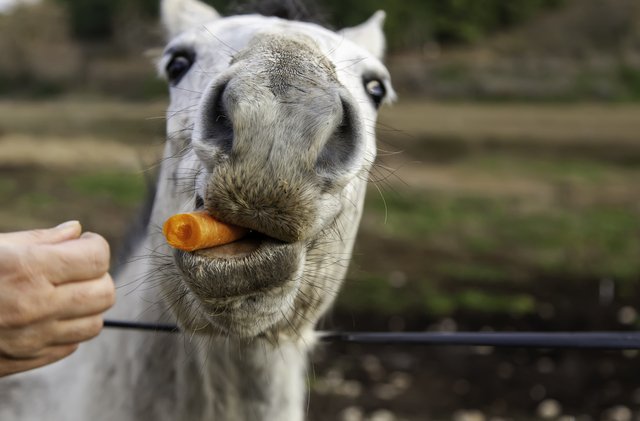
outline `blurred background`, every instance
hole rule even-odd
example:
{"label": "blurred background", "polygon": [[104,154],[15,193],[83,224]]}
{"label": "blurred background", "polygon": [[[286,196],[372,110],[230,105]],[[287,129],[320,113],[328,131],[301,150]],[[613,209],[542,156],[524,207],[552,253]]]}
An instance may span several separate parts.
{"label": "blurred background", "polygon": [[[388,64],[401,100],[381,112],[378,134],[380,158],[372,174],[365,213],[349,276],[339,300],[321,327],[325,329],[393,331],[512,330],[637,330],[640,286],[640,2],[634,0],[452,0],[327,0],[318,6],[322,20],[336,28],[360,23],[378,9],[387,10]],[[154,60],[164,39],[157,21],[157,0],[0,0],[0,231],[50,226],[68,219],[80,219],[88,229],[103,233],[116,251],[153,178],[164,137],[165,84],[155,76]],[[640,358],[637,352],[592,352],[478,348],[331,345],[320,347],[312,358],[310,420],[378,421],[411,420],[497,421],[506,420],[640,421]],[[231,9],[227,1],[212,1],[222,13]]]}

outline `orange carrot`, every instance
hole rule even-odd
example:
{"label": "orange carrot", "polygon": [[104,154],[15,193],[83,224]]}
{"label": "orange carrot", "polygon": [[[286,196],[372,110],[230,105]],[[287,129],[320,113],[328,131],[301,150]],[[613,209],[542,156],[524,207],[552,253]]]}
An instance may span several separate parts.
{"label": "orange carrot", "polygon": [[239,239],[247,235],[248,229],[232,225],[228,225],[213,218],[207,212],[201,211],[196,212],[186,213],[173,215],[164,223],[163,232],[168,242],[172,247],[186,251],[193,251],[230,243]]}

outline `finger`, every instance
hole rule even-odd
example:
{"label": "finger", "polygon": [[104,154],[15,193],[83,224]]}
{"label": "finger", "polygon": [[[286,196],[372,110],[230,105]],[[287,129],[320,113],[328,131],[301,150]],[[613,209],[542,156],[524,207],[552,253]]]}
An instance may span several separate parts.
{"label": "finger", "polygon": [[57,321],[53,327],[53,338],[50,345],[67,345],[87,341],[96,337],[102,330],[104,323],[102,315],[95,315],[93,316],[68,320]]}
{"label": "finger", "polygon": [[25,371],[41,367],[64,358],[73,353],[78,348],[78,344],[70,344],[66,345],[58,345],[45,348],[37,358],[19,359],[8,358],[0,356],[0,377]]}
{"label": "finger", "polygon": [[71,319],[99,314],[109,309],[115,303],[115,287],[111,277],[108,273],[97,279],[81,282],[76,282],[63,284],[57,287],[53,296],[55,301],[54,306],[56,310],[55,315],[61,319]]}
{"label": "finger", "polygon": [[69,240],[75,239],[79,237],[82,231],[82,227],[78,221],[70,221],[53,228],[22,231],[9,233],[0,233],[0,244],[17,245],[42,244],[54,244]]}
{"label": "finger", "polygon": [[80,238],[56,244],[40,246],[35,249],[30,257],[31,269],[44,275],[53,285],[59,285],[67,282],[82,281],[101,277],[109,268],[110,253],[109,246],[104,238],[94,233],[84,233]]}

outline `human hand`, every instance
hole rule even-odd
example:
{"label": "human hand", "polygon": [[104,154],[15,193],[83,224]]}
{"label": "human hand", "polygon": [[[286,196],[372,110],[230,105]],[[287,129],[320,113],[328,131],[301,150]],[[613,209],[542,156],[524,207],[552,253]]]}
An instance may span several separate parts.
{"label": "human hand", "polygon": [[80,343],[98,335],[103,326],[102,313],[114,304],[115,296],[114,284],[108,272],[110,256],[109,245],[101,236],[93,233],[81,234],[82,228],[76,220],[51,229],[0,234],[0,377],[46,365],[63,358],[74,352]]}

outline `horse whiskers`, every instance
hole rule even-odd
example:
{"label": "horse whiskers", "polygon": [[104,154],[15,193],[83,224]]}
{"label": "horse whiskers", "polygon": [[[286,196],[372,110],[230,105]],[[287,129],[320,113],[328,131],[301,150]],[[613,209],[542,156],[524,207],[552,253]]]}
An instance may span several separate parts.
{"label": "horse whiskers", "polygon": [[167,179],[172,182],[178,190],[177,191],[180,195],[195,196],[197,189],[196,182],[198,178],[205,171],[204,168],[199,168],[195,169],[191,168],[192,169],[184,169],[176,170],[173,175]]}
{"label": "horse whiskers", "polygon": [[382,157],[397,156],[401,155],[405,152],[403,151],[389,151],[384,149],[378,148],[377,155],[378,157]]}
{"label": "horse whiskers", "polygon": [[204,27],[204,28],[209,35],[221,44],[228,48],[233,54],[227,53],[228,56],[231,57],[239,52],[239,51],[234,48],[225,42],[206,27]]}
{"label": "horse whiskers", "polygon": [[399,182],[404,186],[408,186],[407,182],[402,179],[398,174],[402,167],[394,168],[388,167],[384,165],[380,164],[375,164],[372,166],[372,170],[370,174],[369,181],[376,184],[389,182],[388,184],[389,186],[393,186],[389,181],[393,178]]}
{"label": "horse whiskers", "polygon": [[199,104],[197,101],[195,104],[189,105],[177,110],[168,110],[166,116],[161,118],[166,118],[167,120],[168,121],[181,115],[181,114],[185,114],[189,113],[190,114],[198,108]]}

